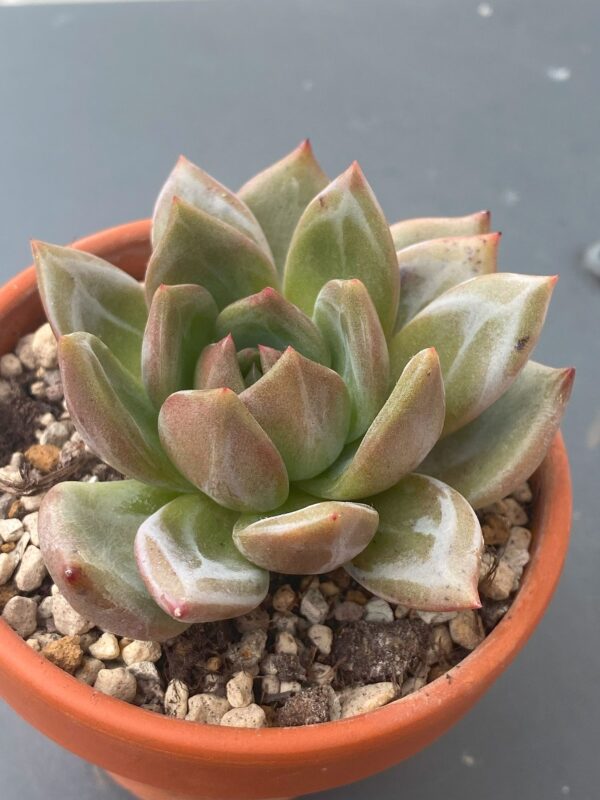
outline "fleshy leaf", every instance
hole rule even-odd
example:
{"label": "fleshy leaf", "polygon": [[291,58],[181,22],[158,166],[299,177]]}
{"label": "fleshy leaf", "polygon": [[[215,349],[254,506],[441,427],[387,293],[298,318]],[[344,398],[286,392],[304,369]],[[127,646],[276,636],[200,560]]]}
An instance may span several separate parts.
{"label": "fleshy leaf", "polygon": [[253,363],[248,371],[244,377],[245,387],[250,387],[262,378],[262,373],[259,367],[254,363]]}
{"label": "fleshy leaf", "polygon": [[438,478],[454,487],[477,509],[505,497],[532,474],[542,461],[558,427],[570,395],[574,377],[574,369],[555,369],[533,362],[529,362],[507,392],[476,419],[437,444],[419,468],[420,471]]}
{"label": "fleshy leaf", "polygon": [[374,509],[364,504],[330,501],[320,502],[315,498],[295,490],[284,505],[265,516],[249,515],[240,517],[234,528],[234,541],[238,548],[250,561],[274,572],[305,575],[322,574],[342,566],[363,550],[369,543],[377,530],[378,516]]}
{"label": "fleshy leaf", "polygon": [[197,494],[178,497],[167,504],[142,523],[135,538],[135,555],[140,573],[148,591],[160,607],[172,617],[187,623],[205,623],[234,617],[250,612],[260,604],[267,594],[269,583],[269,574],[246,560],[236,548],[232,540],[232,529],[238,515],[218,505],[207,497]]}
{"label": "fleshy leaf", "polygon": [[479,523],[474,511],[459,493],[437,480],[423,475],[411,474],[402,479],[398,484],[384,493],[369,499],[379,514],[379,528],[371,544],[346,567],[352,577],[371,592],[391,602],[418,609],[436,611],[475,608],[480,606],[477,588],[483,540]]}
{"label": "fleshy leaf", "polygon": [[[250,370],[253,364],[260,366],[260,355],[258,347],[247,347],[237,350],[237,357],[238,363],[241,373],[244,375]],[[230,332],[227,336],[234,340]]]}
{"label": "fleshy leaf", "polygon": [[220,309],[239,298],[256,292],[267,286],[278,287],[279,280],[274,264],[261,248],[235,228],[178,198],[174,198],[166,230],[152,254],[147,268],[145,285],[147,302],[150,303],[152,296],[160,284],[197,284],[205,287],[210,293]]}
{"label": "fleshy leaf", "polygon": [[352,405],[351,420],[347,441],[353,441],[366,431],[387,399],[389,384],[389,359],[386,339],[375,308],[363,283],[358,278],[346,281],[332,280],[321,289],[315,304],[313,319],[323,335],[331,353],[332,367],[343,379],[349,391]]}
{"label": "fleshy leaf", "polygon": [[134,539],[139,526],[149,515],[174,498],[175,494],[133,481],[115,481],[102,483],[65,482],[55,485],[44,498],[39,514],[40,547],[50,574],[63,595],[75,610],[107,631],[134,639],[163,641],[182,633],[187,626],[174,621],[160,609],[149,595],[139,574],[134,556]]}
{"label": "fleshy leaf", "polygon": [[156,408],[160,407],[168,395],[179,390],[192,388],[196,363],[202,348],[211,341],[218,310],[214,301],[205,288],[199,286],[182,284],[174,286],[163,285],[155,292],[151,305],[142,348],[142,376],[147,393]]}
{"label": "fleshy leaf", "polygon": [[346,439],[350,417],[350,399],[344,381],[333,371],[305,358],[290,347],[264,376],[239,396],[242,401],[276,446],[284,462],[291,482],[316,476],[333,463],[342,450]]}
{"label": "fleshy leaf", "polygon": [[396,316],[399,294],[399,277],[394,246],[384,215],[358,164],[354,163],[350,168],[333,182],[310,203],[300,220],[291,242],[284,273],[284,295],[306,313],[311,315],[319,291],[329,280],[358,278],[364,283],[378,312],[384,330],[388,335],[392,331]]}
{"label": "fleshy leaf", "polygon": [[397,252],[401,283],[401,295],[396,322],[396,330],[400,330],[422,309],[434,299],[452,287],[479,275],[495,272],[500,234],[494,233],[475,236],[436,239],[416,244]]}
{"label": "fleshy leaf", "polygon": [[47,317],[57,337],[81,331],[93,334],[106,344],[123,365],[138,378],[141,371],[141,353],[142,339],[147,317],[147,310],[142,286],[128,274],[98,257],[72,248],[34,242],[32,248],[36,266],[39,290]]}
{"label": "fleshy leaf", "polygon": [[260,362],[262,373],[266,374],[277,362],[283,354],[282,351],[263,345],[258,346]]}
{"label": "fleshy leaf", "polygon": [[288,495],[288,478],[283,461],[273,443],[236,394],[227,388],[212,390],[197,390],[174,393],[165,401],[159,416],[159,431],[163,446],[175,464],[191,482],[219,504],[238,511],[267,511],[282,504]]}
{"label": "fleshy leaf", "polygon": [[269,242],[279,273],[283,272],[286,257],[291,239],[300,217],[310,201],[329,183],[328,179],[315,158],[309,141],[305,140],[293,151],[282,159],[258,174],[240,188],[238,195],[251,210],[260,224]]}
{"label": "fleshy leaf", "polygon": [[271,252],[262,228],[248,207],[239,197],[186,158],[181,156],[161,189],[154,208],[152,230],[152,243],[154,249],[167,231],[173,199],[177,197],[208,215],[232,227],[251,240],[265,253],[270,257]]}
{"label": "fleshy leaf", "polygon": [[442,217],[409,219],[401,221],[391,226],[391,231],[396,251],[420,242],[443,237],[455,237],[470,236],[488,233],[490,229],[490,211],[481,211],[466,216],[458,217]]}
{"label": "fleshy leaf", "polygon": [[217,319],[216,326],[217,335],[221,337],[231,333],[238,349],[266,345],[284,351],[289,345],[311,360],[329,366],[330,358],[327,347],[322,335],[311,319],[272,288],[266,288],[260,292],[237,301],[221,311]]}
{"label": "fleshy leaf", "polygon": [[441,432],[444,420],[444,392],[439,361],[434,348],[419,353],[411,360],[398,380],[388,400],[360,442],[347,445],[336,463],[316,478],[303,482],[302,488],[317,496],[342,500],[360,499],[384,491],[397,483],[404,475],[413,470],[433,447]]}
{"label": "fleshy leaf", "polygon": [[202,351],[196,367],[194,383],[194,389],[215,389],[225,387],[229,388],[238,394],[244,390],[245,386],[238,362],[235,345],[230,334],[218,342],[207,346]]}
{"label": "fleshy leaf", "polygon": [[429,304],[393,338],[390,349],[392,375],[397,375],[414,353],[429,345],[437,349],[442,367],[446,397],[446,416],[444,435],[455,431],[478,416],[506,391],[525,364],[539,337],[556,278],[499,273],[480,276],[449,290]]}
{"label": "fleshy leaf", "polygon": [[133,377],[100,340],[88,333],[74,333],[59,339],[59,361],[65,397],[73,422],[88,445],[100,458],[125,475],[162,488],[187,491],[191,488],[168,460],[160,444],[157,427],[157,415],[140,382]]}

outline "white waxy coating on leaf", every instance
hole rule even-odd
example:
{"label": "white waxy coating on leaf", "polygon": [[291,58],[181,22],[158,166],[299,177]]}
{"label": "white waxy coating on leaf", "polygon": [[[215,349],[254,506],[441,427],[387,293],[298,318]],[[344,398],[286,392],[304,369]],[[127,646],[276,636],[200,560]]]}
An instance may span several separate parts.
{"label": "white waxy coating on leaf", "polygon": [[39,290],[47,317],[57,338],[61,336],[77,332],[91,333],[99,338],[134,376],[139,377],[141,368],[140,354],[147,313],[142,286],[128,274],[97,256],[71,248],[35,242],[32,246],[36,267]]}
{"label": "white waxy coating on leaf", "polygon": [[155,248],[166,231],[173,198],[178,197],[196,208],[236,229],[257,244],[270,259],[271,253],[266,238],[258,222],[248,207],[241,199],[199,167],[181,155],[158,195],[153,214],[152,243]]}
{"label": "white waxy coating on leaf", "polygon": [[237,514],[221,507],[205,496],[196,494],[179,497],[167,504],[142,523],[135,539],[135,555],[140,572],[148,590],[158,605],[171,616],[186,622],[202,623],[235,617],[249,612],[258,606],[267,594],[269,582],[268,573],[247,561],[233,545],[232,530]]}
{"label": "white waxy coating on leaf", "polygon": [[347,446],[336,463],[329,469],[314,479],[303,482],[303,489],[317,496],[343,500],[359,499],[383,491],[396,484],[400,478],[417,467],[439,438],[444,423],[444,390],[438,357],[434,349],[430,347],[413,357],[398,380],[390,396],[361,441]]}
{"label": "white waxy coating on leaf", "polygon": [[420,471],[438,478],[453,486],[477,509],[501,499],[512,492],[532,474],[542,461],[557,430],[570,395],[574,377],[574,369],[555,369],[530,361],[508,391],[474,421],[439,442],[419,468]]}
{"label": "white waxy coating on leaf", "polygon": [[319,474],[333,463],[342,451],[347,435],[350,418],[350,399],[344,382],[336,372],[303,357],[290,346],[268,371],[239,397],[277,448],[285,464],[290,480],[303,480]]}
{"label": "white waxy coating on leaf", "polygon": [[159,420],[159,431],[161,442],[173,462],[190,481],[215,501],[228,508],[240,511],[268,511],[282,504],[288,495],[289,484],[286,469],[281,457],[273,443],[236,394],[228,388],[211,390],[198,390],[178,392],[168,398],[160,411]]}
{"label": "white waxy coating on leaf", "polygon": [[451,433],[471,421],[503,394],[524,366],[539,337],[556,278],[500,273],[480,276],[449,290],[430,303],[395,336],[390,345],[391,373],[397,375],[414,353],[426,346],[434,346],[439,353],[446,394],[446,418],[443,435]]}
{"label": "white waxy coating on leaf", "polygon": [[399,293],[399,278],[394,247],[387,223],[380,207],[358,164],[354,164],[334,181],[311,202],[300,219],[290,246],[284,272],[284,295],[306,313],[311,315],[319,291],[329,280],[358,278],[365,284],[379,315],[385,334],[392,332],[396,315]]}
{"label": "white waxy coating on leaf", "polygon": [[443,238],[422,242],[401,250],[397,253],[401,284],[401,294],[395,330],[400,330],[421,310],[439,295],[456,285],[479,275],[496,272],[497,252],[500,234],[493,233],[476,236]]}
{"label": "white waxy coating on leaf", "polygon": [[285,574],[322,574],[342,566],[363,550],[371,540],[377,528],[378,518],[377,512],[368,505],[333,501],[320,502],[316,498],[295,490],[285,504],[266,517],[262,515],[242,516],[234,527],[234,540],[237,547],[250,561],[274,572]]}
{"label": "white waxy coating on leaf", "polygon": [[403,220],[391,226],[391,232],[396,250],[400,250],[416,243],[443,237],[469,236],[488,233],[490,229],[490,211],[482,211],[460,217],[440,217],[418,218]]}
{"label": "white waxy coating on leaf", "polygon": [[440,481],[427,476],[412,474],[407,476],[391,489],[369,500],[380,516],[378,531],[371,544],[345,568],[362,586],[390,602],[430,611],[480,607],[477,588],[483,540],[478,520],[472,508],[460,494]]}

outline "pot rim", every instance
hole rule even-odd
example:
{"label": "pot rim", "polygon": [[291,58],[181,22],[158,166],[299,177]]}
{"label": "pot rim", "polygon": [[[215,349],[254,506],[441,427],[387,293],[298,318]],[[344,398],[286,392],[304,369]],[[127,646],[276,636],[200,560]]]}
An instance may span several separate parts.
{"label": "pot rim", "polygon": [[[536,507],[532,557],[525,571],[521,586],[507,614],[478,647],[450,671],[413,694],[368,713],[344,720],[292,728],[268,728],[253,730],[212,726],[168,718],[109,697],[76,680],[30,648],[4,621],[0,620],[0,663],[3,669],[25,684],[29,692],[41,696],[49,707],[117,740],[132,741],[147,750],[217,762],[226,754],[230,764],[280,763],[290,756],[331,754],[352,745],[374,747],[381,737],[419,732],[440,712],[448,719],[459,714],[466,695],[476,699],[512,660],[532,633],[543,615],[558,582],[568,547],[571,512],[571,488],[568,459],[562,436],[559,431],[533,480],[537,495],[545,500]],[[101,231],[74,242],[72,246],[101,255],[108,260],[125,260],[129,250],[147,247],[151,220],[138,220]],[[10,280],[0,290],[0,320],[18,303],[30,302],[37,298],[35,268],[31,266]]]}

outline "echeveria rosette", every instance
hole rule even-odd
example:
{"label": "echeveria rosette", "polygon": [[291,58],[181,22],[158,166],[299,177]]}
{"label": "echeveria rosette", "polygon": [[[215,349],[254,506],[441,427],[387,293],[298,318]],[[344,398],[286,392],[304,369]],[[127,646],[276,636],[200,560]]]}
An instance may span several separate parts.
{"label": "echeveria rosette", "polygon": [[232,617],[253,610],[267,595],[269,573],[322,574],[342,566],[370,591],[393,602],[426,610],[475,608],[482,535],[474,509],[505,496],[537,468],[558,425],[572,385],[573,372],[527,363],[542,326],[555,279],[495,273],[499,235],[490,231],[487,211],[463,217],[410,219],[390,227],[357,163],[330,184],[307,142],[249,181],[235,194],[182,157],[160,192],[153,219],[152,251],[143,286],[102,259],[71,249],[35,243],[41,297],[56,335],[65,395],[73,420],[90,448],[129,479],[107,484],[62,483],[48,493],[40,512],[40,542],[53,579],[75,608],[110,631],[139,638],[168,639],[189,624]]}

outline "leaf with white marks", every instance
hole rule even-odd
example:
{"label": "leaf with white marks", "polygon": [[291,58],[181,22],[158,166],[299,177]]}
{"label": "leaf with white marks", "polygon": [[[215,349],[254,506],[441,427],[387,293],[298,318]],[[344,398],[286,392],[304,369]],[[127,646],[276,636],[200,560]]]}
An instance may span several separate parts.
{"label": "leaf with white marks", "polygon": [[40,546],[51,577],[71,606],[84,617],[109,632],[134,639],[164,641],[181,633],[188,627],[175,621],[161,610],[148,593],[139,574],[134,556],[134,541],[138,528],[147,517],[176,497],[175,493],[153,488],[136,481],[113,481],[104,483],[63,482],[54,486],[43,499],[39,514]]}
{"label": "leaf with white marks", "polygon": [[319,474],[333,463],[342,451],[347,435],[350,418],[350,399],[344,381],[334,371],[305,358],[290,347],[285,352],[266,373],[240,395],[240,399],[270,438],[280,453],[291,481],[306,479]]}
{"label": "leaf with white marks", "polygon": [[284,505],[267,515],[243,515],[237,522],[234,529],[234,541],[241,553],[252,562],[272,571],[284,574],[322,574],[333,570],[348,562],[368,545],[377,530],[378,514],[372,507],[364,504],[333,501],[321,502],[316,498],[294,489]]}
{"label": "leaf with white marks", "polygon": [[171,204],[166,230],[154,250],[147,267],[145,282],[146,299],[149,305],[156,289],[162,284],[196,284],[208,289],[218,307],[222,308],[240,298],[259,291],[267,286],[278,287],[279,279],[275,267],[269,256],[254,242],[234,227],[176,197]]}
{"label": "leaf with white marks", "polygon": [[199,167],[181,155],[161,190],[154,207],[152,227],[152,243],[154,249],[167,230],[173,199],[179,198],[208,215],[229,225],[254,242],[266,254],[271,258],[271,252],[262,228],[248,207],[241,199]]}
{"label": "leaf with white marks", "polygon": [[348,388],[352,405],[350,426],[346,441],[353,441],[367,430],[387,399],[389,384],[389,357],[386,339],[377,312],[363,283],[358,278],[345,281],[331,280],[321,290],[316,300],[313,317],[328,346],[332,361],[331,366],[342,378]]}
{"label": "leaf with white marks", "polygon": [[434,300],[395,335],[390,345],[391,375],[398,375],[410,358],[425,346],[435,346],[440,358],[446,394],[446,418],[443,435],[452,433],[478,416],[506,391],[526,363],[540,335],[556,278],[500,273],[480,276],[449,290]]}
{"label": "leaf with white marks", "polygon": [[329,280],[358,278],[364,283],[378,312],[385,334],[391,333],[396,316],[399,293],[399,279],[395,251],[385,216],[359,166],[355,163],[334,181],[311,202],[300,219],[290,245],[284,272],[284,295],[307,314],[312,314],[318,293]]}
{"label": "leaf with white marks", "polygon": [[218,310],[214,301],[205,288],[199,286],[182,284],[174,286],[163,285],[154,293],[145,332],[142,349],[142,377],[148,395],[158,410],[167,396],[179,390],[192,388],[196,363],[202,348],[210,342]]}
{"label": "leaf with white marks", "polygon": [[141,383],[133,377],[102,342],[93,335],[85,333],[76,333],[61,337],[58,346],[59,362],[65,397],[73,422],[88,445],[99,457],[115,469],[130,477],[162,488],[189,491],[191,487],[172,465],[160,444],[157,427],[157,412],[148,398]]}
{"label": "leaf with white marks", "polygon": [[209,345],[204,348],[197,363],[194,382],[194,389],[214,389],[226,387],[239,394],[244,390],[245,386],[238,360],[233,337],[229,334],[218,342]]}
{"label": "leaf with white marks", "polygon": [[398,380],[390,396],[361,441],[346,446],[338,460],[322,474],[301,484],[303,489],[317,496],[343,500],[359,499],[384,491],[397,483],[400,478],[415,468],[435,444],[442,430],[444,419],[444,391],[439,361],[434,348],[419,353],[410,361]]}
{"label": "leaf with white marks", "polygon": [[397,253],[401,284],[401,294],[395,330],[400,330],[420,311],[434,299],[452,287],[481,274],[488,274],[496,271],[497,253],[500,234],[493,233],[476,236],[443,238],[422,242],[403,249]]}
{"label": "leaf with white marks", "polygon": [[298,221],[309,202],[328,184],[328,179],[316,160],[309,141],[305,140],[293,151],[282,159],[250,179],[239,191],[238,195],[252,211],[267,236],[277,268],[282,274],[290,242]]}
{"label": "leaf with white marks", "polygon": [[440,481],[423,475],[411,474],[402,479],[396,486],[369,500],[379,514],[378,531],[369,546],[346,567],[350,575],[365,588],[390,602],[429,611],[444,611],[479,607],[478,587],[479,567],[483,544],[480,525],[472,508],[460,494]]}
{"label": "leaf with white marks", "polygon": [[289,345],[311,360],[329,367],[330,357],[326,343],[320,331],[308,316],[272,288],[267,288],[256,294],[245,297],[223,309],[217,318],[216,327],[217,335],[221,337],[231,333],[238,349],[256,348],[260,345],[266,345],[284,351]]}
{"label": "leaf with white marks", "polygon": [[461,217],[443,217],[419,218],[403,220],[391,226],[391,232],[396,251],[423,241],[446,237],[454,237],[471,236],[488,233],[490,229],[490,211],[481,211]]}
{"label": "leaf with white marks", "polygon": [[238,514],[221,507],[205,496],[195,494],[175,498],[143,522],[139,528],[135,541],[135,555],[142,579],[155,602],[170,616],[187,623],[203,623],[232,618],[250,612],[264,600],[269,586],[268,573],[247,561],[232,542],[232,529]]}
{"label": "leaf with white marks", "polygon": [[62,247],[34,241],[32,248],[36,266],[38,286],[47,317],[57,337],[77,332],[86,332],[97,336],[132,374],[139,378],[141,367],[141,352],[142,340],[147,314],[143,288],[136,280],[120,269],[92,254],[66,247]]}
{"label": "leaf with white marks", "polygon": [[501,499],[509,494],[532,474],[542,461],[557,430],[571,392],[574,376],[574,369],[555,369],[530,361],[507,392],[476,419],[438,443],[420,467],[420,471],[438,478],[456,488],[476,509]]}
{"label": "leaf with white marks", "polygon": [[240,511],[268,511],[282,504],[287,497],[289,486],[287,473],[281,457],[273,443],[239,398],[230,388],[177,392],[168,398],[160,411],[159,428],[161,442],[174,463],[193,484],[214,500],[227,508]]}

